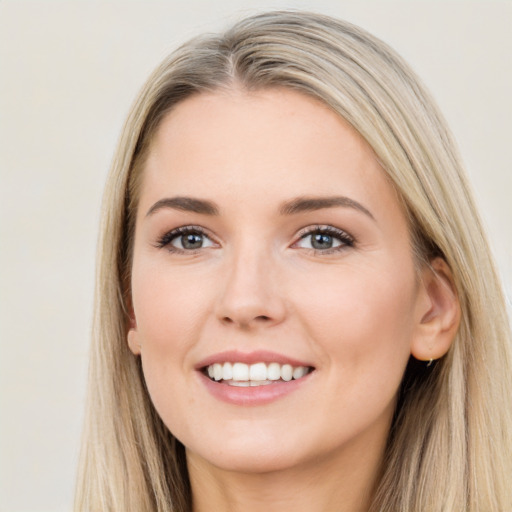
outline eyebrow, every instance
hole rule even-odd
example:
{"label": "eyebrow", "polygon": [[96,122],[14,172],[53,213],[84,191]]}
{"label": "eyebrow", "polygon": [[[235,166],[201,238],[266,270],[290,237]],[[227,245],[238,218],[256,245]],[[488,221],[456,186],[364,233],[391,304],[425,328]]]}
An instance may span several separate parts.
{"label": "eyebrow", "polygon": [[148,211],[146,215],[147,217],[162,209],[167,208],[207,215],[219,215],[219,210],[213,202],[205,200],[188,197],[180,197],[166,198],[157,201]]}
{"label": "eyebrow", "polygon": [[[350,198],[343,196],[330,196],[326,197],[299,197],[286,202],[280,207],[279,212],[282,215],[292,215],[305,212],[318,211],[316,210],[338,207],[353,208],[363,213],[370,218],[376,220],[372,214],[368,209],[358,202]],[[219,214],[219,209],[213,202],[206,200],[183,196],[178,196],[171,198],[164,198],[156,202],[148,211],[146,216],[152,215],[161,209],[168,208],[183,211],[215,216]]]}
{"label": "eyebrow", "polygon": [[290,215],[305,212],[314,211],[322,209],[337,207],[346,207],[356,209],[372,219],[376,220],[372,214],[368,209],[358,202],[350,198],[343,196],[329,196],[327,197],[300,197],[286,202],[280,209],[280,213],[283,215]]}

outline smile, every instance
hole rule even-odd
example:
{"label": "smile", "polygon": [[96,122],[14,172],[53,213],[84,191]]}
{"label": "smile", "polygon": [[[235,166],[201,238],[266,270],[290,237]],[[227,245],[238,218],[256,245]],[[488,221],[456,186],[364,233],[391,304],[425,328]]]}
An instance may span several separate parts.
{"label": "smile", "polygon": [[280,364],[276,362],[267,363],[261,362],[253,364],[248,364],[241,362],[226,362],[211,364],[204,368],[204,373],[213,381],[221,382],[230,386],[245,387],[253,387],[269,385],[278,382],[287,382],[300,379],[312,371],[312,368],[307,366],[293,366],[289,364]]}

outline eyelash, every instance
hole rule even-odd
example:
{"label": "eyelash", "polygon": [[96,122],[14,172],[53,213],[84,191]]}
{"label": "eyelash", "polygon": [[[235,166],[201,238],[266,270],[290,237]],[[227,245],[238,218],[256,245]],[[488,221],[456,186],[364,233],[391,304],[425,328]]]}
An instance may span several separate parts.
{"label": "eyelash", "polygon": [[169,252],[176,253],[181,253],[194,254],[203,248],[185,250],[187,249],[182,249],[172,246],[171,243],[173,240],[181,236],[192,234],[197,234],[212,240],[212,239],[203,228],[199,226],[185,226],[179,227],[168,232],[163,235],[158,241],[156,245],[159,249],[166,248]]}
{"label": "eyelash", "polygon": [[[326,225],[315,225],[317,226],[304,228],[298,235],[298,240],[294,242],[293,247],[301,241],[315,234],[321,234],[330,236],[339,240],[342,243],[338,246],[322,250],[313,248],[304,248],[311,251],[315,254],[326,255],[342,251],[347,249],[347,247],[353,247],[355,243],[355,239],[350,235],[344,231],[335,227]],[[189,254],[194,254],[203,249],[203,247],[196,249],[182,249],[172,246],[171,243],[178,237],[190,234],[196,234],[207,238],[213,241],[204,228],[192,225],[179,227],[164,234],[157,242],[156,247],[160,249],[166,248],[170,252],[174,253]]]}
{"label": "eyelash", "polygon": [[311,251],[316,255],[327,255],[339,252],[345,250],[349,247],[353,247],[355,243],[355,239],[346,232],[338,228],[326,225],[318,225],[316,226],[306,228],[299,233],[299,240],[293,244],[297,244],[302,240],[315,234],[321,234],[330,236],[339,240],[342,243],[338,246],[322,250],[313,248],[305,249]]}

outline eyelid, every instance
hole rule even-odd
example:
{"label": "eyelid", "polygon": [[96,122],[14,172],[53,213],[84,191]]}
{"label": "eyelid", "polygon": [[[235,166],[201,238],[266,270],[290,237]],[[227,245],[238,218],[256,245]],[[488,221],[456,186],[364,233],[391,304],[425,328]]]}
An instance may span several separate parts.
{"label": "eyelid", "polygon": [[167,231],[161,236],[158,239],[155,246],[160,249],[166,249],[170,252],[185,254],[190,255],[209,247],[202,247],[195,249],[181,249],[172,245],[171,242],[178,237],[184,235],[191,233],[197,233],[210,240],[215,245],[219,244],[213,235],[207,230],[201,226],[197,225],[183,225]]}
{"label": "eyelid", "polygon": [[[324,255],[340,251],[353,246],[356,241],[354,237],[344,230],[330,225],[323,225],[318,224],[311,225],[301,229],[297,234],[291,247],[297,247],[298,243],[306,237],[316,233],[324,233],[338,239],[341,243],[337,246],[325,249],[303,248],[301,249],[313,251],[315,253]],[[191,233],[197,233],[208,239],[215,245],[220,245],[216,238],[206,229],[198,225],[182,225],[167,231],[161,236],[157,240],[155,247],[161,249],[165,248],[170,252],[190,255],[211,247],[200,247],[196,249],[182,249],[172,245],[172,241],[180,236]]]}
{"label": "eyelid", "polygon": [[313,248],[302,248],[305,250],[309,250],[315,253],[324,255],[341,251],[353,246],[356,241],[354,237],[346,231],[342,229],[329,225],[318,225],[308,226],[302,229],[297,233],[296,240],[292,245],[292,247],[296,247],[299,242],[308,236],[317,233],[324,233],[334,237],[341,241],[341,245],[322,250]]}

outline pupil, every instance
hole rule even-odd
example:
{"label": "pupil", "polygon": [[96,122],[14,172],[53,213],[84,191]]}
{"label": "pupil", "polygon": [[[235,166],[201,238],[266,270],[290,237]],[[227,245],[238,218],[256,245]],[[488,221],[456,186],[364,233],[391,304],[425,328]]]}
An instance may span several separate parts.
{"label": "pupil", "polygon": [[332,236],[325,234],[321,233],[317,233],[312,236],[312,247],[316,249],[322,249],[331,248],[333,244],[333,241]]}
{"label": "pupil", "polygon": [[182,242],[182,246],[186,249],[193,249],[200,248],[202,245],[202,235],[196,234],[186,234],[188,235],[183,235],[181,239]]}

